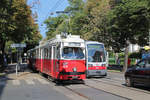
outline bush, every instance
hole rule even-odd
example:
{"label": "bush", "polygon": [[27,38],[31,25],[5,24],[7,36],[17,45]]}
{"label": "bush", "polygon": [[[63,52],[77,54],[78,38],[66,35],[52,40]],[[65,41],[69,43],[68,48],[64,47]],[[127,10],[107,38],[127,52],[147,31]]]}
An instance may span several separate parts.
{"label": "bush", "polygon": [[129,56],[129,58],[141,59],[141,53],[139,52],[133,52],[135,53],[131,53]]}

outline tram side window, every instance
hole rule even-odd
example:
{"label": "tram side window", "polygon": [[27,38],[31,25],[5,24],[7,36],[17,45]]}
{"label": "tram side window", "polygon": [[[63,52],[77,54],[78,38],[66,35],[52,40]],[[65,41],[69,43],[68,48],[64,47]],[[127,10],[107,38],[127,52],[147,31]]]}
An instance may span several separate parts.
{"label": "tram side window", "polygon": [[58,46],[57,49],[57,59],[60,59],[60,46]]}
{"label": "tram side window", "polygon": [[33,51],[33,57],[35,60],[36,56],[36,51]]}
{"label": "tram side window", "polygon": [[44,50],[44,58],[47,59],[48,59],[48,49],[46,47]]}
{"label": "tram side window", "polygon": [[56,47],[53,47],[53,59],[56,59]]}
{"label": "tram side window", "polygon": [[41,58],[41,49],[39,49],[39,58]]}
{"label": "tram side window", "polygon": [[49,49],[49,59],[51,59],[51,46]]}
{"label": "tram side window", "polygon": [[36,53],[36,58],[39,58],[39,50],[37,48]]}

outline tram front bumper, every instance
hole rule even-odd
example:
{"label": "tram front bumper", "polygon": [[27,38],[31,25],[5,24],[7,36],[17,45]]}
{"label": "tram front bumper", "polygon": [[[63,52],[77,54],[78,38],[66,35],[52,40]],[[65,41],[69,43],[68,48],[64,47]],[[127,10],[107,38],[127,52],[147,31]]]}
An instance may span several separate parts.
{"label": "tram front bumper", "polygon": [[88,75],[86,76],[106,76],[107,74],[107,70],[87,70],[86,74]]}
{"label": "tram front bumper", "polygon": [[65,80],[80,80],[85,79],[85,72],[60,72],[60,79]]}

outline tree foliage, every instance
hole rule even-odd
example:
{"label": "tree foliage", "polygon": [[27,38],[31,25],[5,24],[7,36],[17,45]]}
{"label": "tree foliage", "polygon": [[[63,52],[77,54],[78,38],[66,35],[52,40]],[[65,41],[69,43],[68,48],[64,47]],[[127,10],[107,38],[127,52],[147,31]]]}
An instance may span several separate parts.
{"label": "tree foliage", "polygon": [[48,39],[53,37],[57,34],[60,34],[62,32],[66,32],[68,33],[81,35],[81,32],[83,25],[81,24],[86,22],[86,20],[83,20],[86,18],[84,13],[83,10],[85,2],[84,2],[81,0],[68,0],[70,5],[71,6],[69,6],[65,9],[65,12],[69,12],[67,13],[58,15],[60,16],[53,17],[49,17],[45,22],[46,26],[47,24],[47,29],[48,31],[46,32],[47,36]]}
{"label": "tree foliage", "polygon": [[38,26],[39,25],[35,24],[34,20],[31,15],[32,13],[29,6],[26,4],[26,0],[0,0],[0,33],[0,51],[5,52],[4,49],[5,51],[6,42],[13,41],[10,43],[27,43],[27,47],[29,45],[33,45],[37,44],[42,37],[41,36],[38,30]]}
{"label": "tree foliage", "polygon": [[68,29],[66,21],[67,17],[66,15],[59,15],[61,16],[54,17],[50,17],[47,19],[46,19],[44,23],[47,25],[47,30],[46,35],[47,33],[47,39],[53,38],[56,34],[60,34],[62,32],[67,32]]}
{"label": "tree foliage", "polygon": [[[129,43],[136,43],[140,45],[145,45],[149,42],[148,41],[149,24],[149,11],[150,13],[149,6],[149,0],[86,0],[88,1],[80,0],[68,0],[70,5],[64,10],[68,12],[69,12],[66,16],[66,17],[59,16],[52,18],[47,19],[46,23],[47,25],[48,30],[48,34],[46,34],[50,37],[53,37],[56,33],[60,33],[62,31],[71,32],[69,33],[81,35],[84,39],[89,40],[93,40],[105,43],[105,46],[112,47],[115,52],[120,52],[127,44],[127,39]],[[65,20],[65,18],[71,20],[67,23]]]}
{"label": "tree foliage", "polygon": [[148,40],[149,26],[149,11],[147,7],[147,3],[142,1],[136,0],[122,0],[122,1],[119,5],[114,8],[110,14],[109,19],[110,17],[110,24],[108,28],[110,36],[112,41],[111,40],[114,50],[118,47],[122,48],[126,47],[127,43],[127,41],[134,44],[137,43],[140,45],[147,44]]}
{"label": "tree foliage", "polygon": [[106,27],[107,29],[107,18],[106,16],[107,14],[110,10],[110,6],[109,2],[110,4],[109,0],[88,0],[85,8],[85,11],[88,16],[87,17],[88,23],[84,25],[84,27],[87,31],[84,34],[85,39],[89,40],[93,40],[105,43],[107,45],[109,40],[108,37],[108,33]]}
{"label": "tree foliage", "polygon": [[108,18],[110,18],[109,21],[110,24],[108,28],[109,36],[111,40],[111,44],[113,48],[114,51],[118,52],[121,48],[125,48],[125,61],[123,71],[126,71],[127,67],[128,55],[128,47],[130,43],[134,44],[145,45],[147,44],[149,39],[148,39],[150,24],[150,19],[149,21],[150,16],[149,7],[148,9],[147,1],[135,0],[122,0],[119,5],[115,6],[114,8],[110,13]]}

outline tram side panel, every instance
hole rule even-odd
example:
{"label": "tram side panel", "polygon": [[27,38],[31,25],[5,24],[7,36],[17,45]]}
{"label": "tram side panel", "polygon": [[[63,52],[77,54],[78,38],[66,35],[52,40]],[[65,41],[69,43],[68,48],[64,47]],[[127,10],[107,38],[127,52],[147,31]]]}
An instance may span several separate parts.
{"label": "tram side panel", "polygon": [[52,77],[56,79],[57,78],[56,75],[56,65],[57,61],[56,56],[56,46],[52,46],[52,53],[53,51],[52,56]]}

